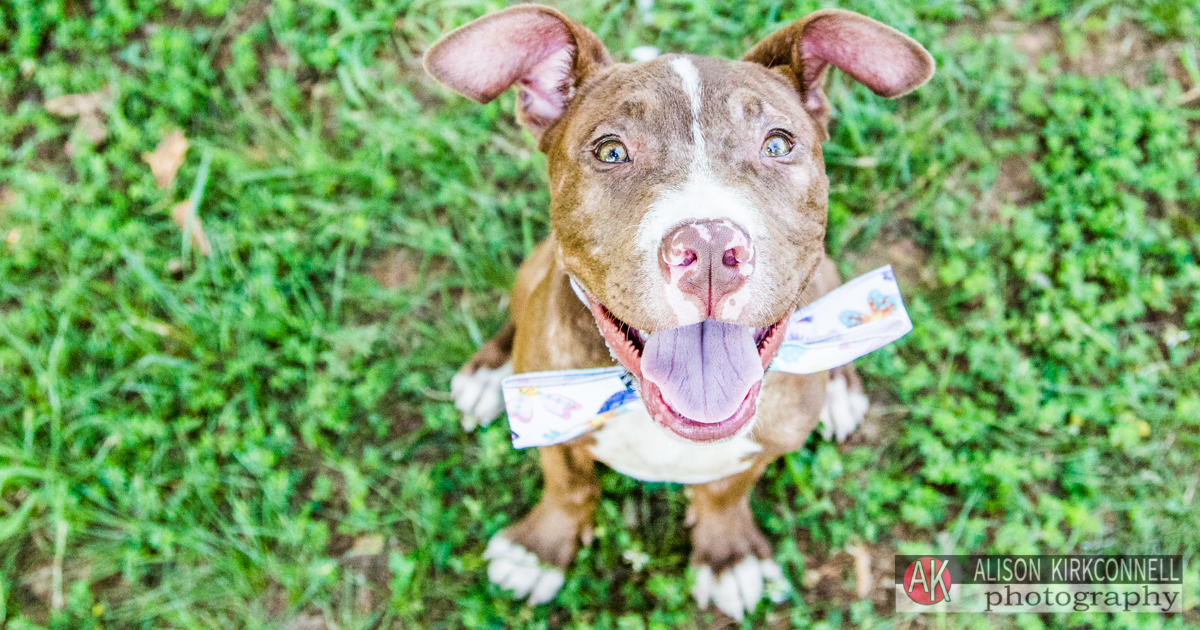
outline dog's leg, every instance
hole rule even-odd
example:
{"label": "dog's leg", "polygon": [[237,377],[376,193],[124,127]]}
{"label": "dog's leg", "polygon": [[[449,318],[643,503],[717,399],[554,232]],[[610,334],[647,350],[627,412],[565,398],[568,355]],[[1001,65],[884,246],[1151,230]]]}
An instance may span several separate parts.
{"label": "dog's leg", "polygon": [[500,382],[513,372],[511,362],[515,327],[512,322],[507,322],[495,336],[478,349],[472,357],[451,380],[451,394],[457,409],[463,414],[462,423],[465,430],[469,431],[480,425],[485,426],[498,417],[504,408]]}
{"label": "dog's leg", "polygon": [[782,602],[790,588],[778,564],[774,562],[770,545],[754,522],[749,506],[749,492],[764,470],[768,459],[762,457],[753,467],[744,472],[718,481],[688,487],[687,492],[691,502],[688,512],[688,522],[692,527],[692,564],[696,574],[693,595],[703,610],[711,600],[719,610],[740,621],[746,613],[751,612],[764,595],[776,603]]}
{"label": "dog's leg", "polygon": [[869,401],[863,390],[862,383],[852,363],[831,370],[826,387],[825,402],[820,414],[821,434],[827,440],[834,436],[841,443],[863,420],[869,407]]}
{"label": "dog's leg", "polygon": [[564,570],[575,557],[580,542],[590,544],[593,515],[599,496],[599,485],[595,475],[593,459],[584,447],[577,442],[539,448],[544,477],[544,492],[541,502],[518,523],[497,533],[489,542],[484,558],[489,560],[488,577],[495,584],[513,591],[517,599],[528,597],[528,604],[535,605],[551,600],[564,582]]}

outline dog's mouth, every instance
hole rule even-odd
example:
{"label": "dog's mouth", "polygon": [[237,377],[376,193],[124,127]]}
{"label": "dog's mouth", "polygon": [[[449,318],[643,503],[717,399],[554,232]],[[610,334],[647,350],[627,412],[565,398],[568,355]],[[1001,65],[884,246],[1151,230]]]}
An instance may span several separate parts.
{"label": "dog's mouth", "polygon": [[648,333],[632,327],[618,318],[587,291],[583,291],[598,326],[614,356],[640,381],[642,398],[650,415],[661,427],[687,440],[697,442],[716,442],[734,437],[755,417],[757,400],[765,371],[781,346],[790,312],[778,321],[765,327],[755,328],[711,320],[663,331]]}

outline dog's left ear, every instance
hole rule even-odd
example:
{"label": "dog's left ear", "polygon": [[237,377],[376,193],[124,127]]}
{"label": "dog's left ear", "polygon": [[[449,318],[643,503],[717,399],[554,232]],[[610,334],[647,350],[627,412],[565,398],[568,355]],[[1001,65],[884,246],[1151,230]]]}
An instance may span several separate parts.
{"label": "dog's left ear", "polygon": [[521,123],[538,139],[561,117],[580,82],[593,70],[611,63],[611,57],[599,39],[587,29],[553,8],[525,3],[477,19],[445,35],[428,50],[424,58],[425,69],[433,77],[463,95],[486,104],[514,85],[518,86],[517,116]]}
{"label": "dog's left ear", "polygon": [[908,93],[926,82],[934,74],[935,64],[930,54],[916,41],[888,26],[860,14],[845,10],[829,9],[814,12],[766,37],[743,56],[743,60],[771,67],[784,67],[796,80],[804,108],[823,126],[828,126],[829,106],[821,86],[828,66],[833,65],[881,96],[892,98]]}

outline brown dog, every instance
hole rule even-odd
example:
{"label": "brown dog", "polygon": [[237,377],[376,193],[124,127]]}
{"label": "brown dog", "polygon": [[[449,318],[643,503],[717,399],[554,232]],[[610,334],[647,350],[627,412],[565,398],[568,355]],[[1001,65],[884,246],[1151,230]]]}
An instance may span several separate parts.
{"label": "brown dog", "polygon": [[765,371],[778,350],[790,313],[840,284],[823,248],[828,188],[821,151],[830,110],[821,86],[828,66],[837,67],[881,96],[896,97],[915,89],[932,76],[934,61],[920,44],[888,27],[851,11],[818,11],[767,37],[737,61],[674,54],[637,64],[616,63],[593,33],[552,8],[524,4],[480,18],[444,36],[425,54],[426,71],[458,92],[485,104],[516,84],[518,118],[546,153],[551,194],[551,233],[522,265],[511,297],[511,323],[480,350],[453,380],[453,394],[467,426],[493,419],[502,410],[498,381],[508,373],[624,365],[639,382],[644,411],[616,416],[603,428],[568,443],[539,449],[546,483],[542,501],[518,523],[496,535],[488,545],[489,579],[536,604],[553,598],[580,543],[588,544],[598,492],[593,459],[640,480],[689,483],[696,599],[739,619],[764,596],[777,594],[787,584],[749,510],[748,493],[770,460],[801,446],[822,417],[841,439],[865,414],[866,400],[851,368],[803,376]]}

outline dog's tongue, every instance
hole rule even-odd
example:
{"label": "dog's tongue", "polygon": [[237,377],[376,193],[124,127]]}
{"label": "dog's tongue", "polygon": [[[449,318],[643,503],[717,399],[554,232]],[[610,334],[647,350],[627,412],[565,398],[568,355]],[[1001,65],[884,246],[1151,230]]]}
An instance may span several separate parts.
{"label": "dog's tongue", "polygon": [[717,423],[733,415],[753,385],[763,378],[764,373],[754,340],[752,328],[710,320],[650,334],[645,344],[641,364],[642,375],[659,387],[664,398],[679,414],[691,420],[706,423]]}

